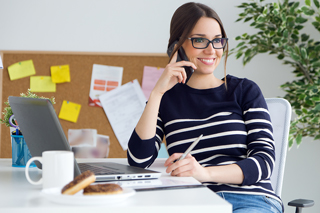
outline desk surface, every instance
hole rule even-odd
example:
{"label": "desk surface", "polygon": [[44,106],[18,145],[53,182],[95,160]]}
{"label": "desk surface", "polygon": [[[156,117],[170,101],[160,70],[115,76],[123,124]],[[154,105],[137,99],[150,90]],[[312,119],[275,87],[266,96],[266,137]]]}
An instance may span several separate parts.
{"label": "desk surface", "polygon": [[[108,212],[150,212],[155,213],[159,212],[163,213],[168,212],[207,212],[211,211],[228,213],[232,213],[232,206],[227,202],[214,193],[206,187],[197,188],[177,189],[149,191],[138,192],[133,196],[120,203],[110,205],[86,206],[77,206],[57,204],[50,201],[41,195],[42,185],[35,186],[28,183],[25,177],[25,173],[24,168],[11,167],[11,159],[0,159],[0,212],[15,212],[20,211],[23,207],[23,212],[45,212],[45,213],[70,211],[79,213],[84,212],[104,212],[108,209]],[[164,173],[165,168],[163,167],[164,159],[157,159],[151,169],[161,171],[163,178],[167,178],[168,174]],[[31,176],[41,176],[41,170],[35,168],[31,168],[30,173]],[[126,159],[113,159],[103,159],[103,161],[109,161],[127,164]]]}

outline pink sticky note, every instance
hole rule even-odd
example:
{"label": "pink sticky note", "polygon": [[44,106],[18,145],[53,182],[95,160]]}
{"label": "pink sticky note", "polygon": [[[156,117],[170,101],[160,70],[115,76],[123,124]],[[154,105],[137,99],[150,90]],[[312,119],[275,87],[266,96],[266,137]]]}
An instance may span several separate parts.
{"label": "pink sticky note", "polygon": [[144,66],[144,69],[142,83],[142,89],[144,94],[147,99],[149,98],[150,94],[164,70],[164,68],[151,67],[149,66]]}

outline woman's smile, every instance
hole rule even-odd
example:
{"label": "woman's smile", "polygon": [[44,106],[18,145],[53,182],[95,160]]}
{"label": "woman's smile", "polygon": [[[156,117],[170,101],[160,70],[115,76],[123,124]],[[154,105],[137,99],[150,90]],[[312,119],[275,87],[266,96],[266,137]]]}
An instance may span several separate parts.
{"label": "woman's smile", "polygon": [[208,65],[213,65],[215,62],[215,58],[199,58],[197,59],[203,63],[203,64]]}

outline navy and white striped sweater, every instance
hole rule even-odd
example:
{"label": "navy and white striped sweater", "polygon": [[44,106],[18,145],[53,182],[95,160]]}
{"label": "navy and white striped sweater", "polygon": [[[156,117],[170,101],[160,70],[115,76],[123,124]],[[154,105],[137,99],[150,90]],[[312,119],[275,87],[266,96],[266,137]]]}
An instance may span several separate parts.
{"label": "navy and white striped sweater", "polygon": [[183,153],[198,136],[203,134],[202,139],[190,153],[203,167],[232,164],[236,164],[243,170],[244,178],[242,185],[230,184],[223,184],[212,182],[204,183],[212,190],[216,192],[226,192],[264,195],[269,196],[281,201],[275,194],[271,185],[270,178],[275,162],[275,156],[272,125],[265,100],[258,86],[253,82],[247,79],[242,79],[229,75],[227,77],[227,90],[224,84],[216,88],[199,90],[190,87],[185,84],[177,84],[163,95],[159,110],[156,133],[153,139],[141,140],[135,131],[133,133],[129,141],[127,153],[128,157],[128,161],[130,165],[141,167],[148,167],[153,163],[157,156],[158,151],[163,138],[165,136],[169,155],[176,153]]}

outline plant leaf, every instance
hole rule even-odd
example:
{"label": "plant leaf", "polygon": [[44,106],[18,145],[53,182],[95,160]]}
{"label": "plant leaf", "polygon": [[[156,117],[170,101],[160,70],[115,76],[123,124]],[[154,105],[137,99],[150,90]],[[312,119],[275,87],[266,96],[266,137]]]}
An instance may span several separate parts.
{"label": "plant leaf", "polygon": [[301,41],[304,42],[308,40],[310,36],[305,34],[302,34],[301,37]]}
{"label": "plant leaf", "polygon": [[320,101],[320,97],[312,97],[311,100],[316,102]]}
{"label": "plant leaf", "polygon": [[311,0],[305,0],[305,4],[309,6],[310,8],[311,4]]}
{"label": "plant leaf", "polygon": [[289,148],[291,148],[293,144],[293,139],[290,139],[288,143]]}
{"label": "plant leaf", "polygon": [[302,47],[300,51],[301,53],[302,58],[305,59],[307,58],[307,53],[306,49]]}
{"label": "plant leaf", "polygon": [[311,64],[313,65],[311,66],[316,67],[320,67],[320,61],[317,61]]}
{"label": "plant leaf", "polygon": [[304,23],[308,21],[309,20],[300,16],[298,17],[297,17],[295,21],[297,22],[295,23],[300,23],[300,24]]}
{"label": "plant leaf", "polygon": [[309,9],[309,7],[305,6],[304,5],[301,9],[304,14],[310,16],[314,14],[316,12],[312,9]]}
{"label": "plant leaf", "polygon": [[320,104],[317,104],[314,109],[314,110],[319,111],[320,111]]}
{"label": "plant leaf", "polygon": [[296,142],[298,146],[301,144],[302,140],[302,135],[300,134],[298,134],[296,138]]}

